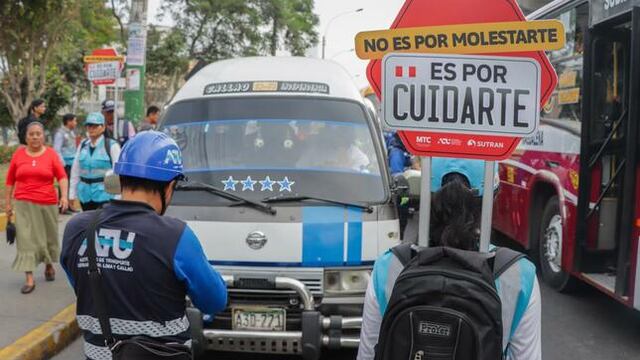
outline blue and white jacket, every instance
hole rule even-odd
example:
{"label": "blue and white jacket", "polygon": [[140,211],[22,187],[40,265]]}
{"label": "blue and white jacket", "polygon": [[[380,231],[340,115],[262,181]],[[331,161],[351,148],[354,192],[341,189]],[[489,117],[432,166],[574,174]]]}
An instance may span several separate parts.
{"label": "blue and white jacket", "polygon": [[[157,214],[154,209],[144,203],[114,200],[103,209],[100,223],[97,229],[96,248],[103,284],[108,295],[108,312],[114,337],[118,340],[138,335],[149,336],[165,342],[189,343],[189,321],[186,317],[186,294],[203,313],[212,315],[224,309],[227,301],[226,287],[221,277],[207,261],[197,237],[183,221]],[[94,307],[87,273],[88,259],[85,231],[95,214],[90,211],[78,215],[71,219],[65,228],[61,258],[61,263],[77,295],[77,321],[84,334],[84,350],[87,358],[94,360],[111,359],[111,353],[104,344],[96,311]]]}
{"label": "blue and white jacket", "polygon": [[[502,274],[496,281],[496,287],[502,303],[503,337],[503,347],[507,360],[541,360],[541,301],[535,266],[528,260],[523,258]],[[383,316],[385,312],[395,283],[404,266],[390,250],[376,260],[365,298],[362,329],[360,336],[360,344],[357,360],[374,360],[375,351]]]}

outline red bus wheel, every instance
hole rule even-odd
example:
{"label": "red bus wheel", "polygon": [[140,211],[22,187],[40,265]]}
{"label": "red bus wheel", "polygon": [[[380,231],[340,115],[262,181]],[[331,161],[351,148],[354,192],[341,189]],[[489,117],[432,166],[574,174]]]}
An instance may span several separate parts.
{"label": "red bus wheel", "polygon": [[573,286],[573,280],[570,274],[562,269],[561,263],[563,247],[563,220],[560,212],[559,197],[553,196],[547,202],[543,210],[540,225],[538,241],[536,243],[536,254],[539,260],[539,267],[542,278],[544,282],[557,291],[567,291]]}

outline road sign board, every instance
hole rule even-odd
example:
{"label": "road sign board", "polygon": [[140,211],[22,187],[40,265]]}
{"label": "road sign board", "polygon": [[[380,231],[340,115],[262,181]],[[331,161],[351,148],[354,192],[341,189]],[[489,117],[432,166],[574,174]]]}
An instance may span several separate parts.
{"label": "road sign board", "polygon": [[[452,24],[469,24],[525,21],[525,18],[515,0],[485,0],[480,3],[472,0],[448,0],[445,7],[441,2],[424,0],[406,0],[391,28],[394,29],[429,26],[448,26]],[[465,134],[430,133],[411,131],[400,131],[399,135],[408,150],[417,155],[426,156],[444,156],[501,160],[507,158],[519,143],[519,137],[500,137],[498,142],[502,147],[499,152],[494,148],[479,148],[469,147],[461,148],[449,147],[447,152],[437,151],[431,152],[432,147],[425,148],[424,144],[417,143],[417,134],[424,136],[431,134],[435,137],[445,137],[455,143],[468,143],[471,135]],[[525,51],[521,52],[497,53],[491,55],[502,55],[523,58],[532,58],[540,64],[540,105],[546,103],[555,88],[557,81],[556,73],[543,51]],[[372,59],[367,69],[367,76],[374,91],[380,96],[382,88],[381,76],[382,72],[380,59]],[[477,141],[489,141],[479,135],[473,138]],[[475,53],[471,49],[470,54]]]}
{"label": "road sign board", "polygon": [[519,21],[422,27],[396,29],[362,32],[356,35],[356,53],[360,59],[379,59],[388,53],[395,52],[424,53],[475,54],[505,52],[514,52],[562,49],[565,42],[565,35],[562,22],[555,20],[541,20],[537,21]]}
{"label": "road sign board", "polygon": [[537,128],[539,120],[540,65],[532,59],[470,55],[415,54],[389,54],[384,57],[383,64],[384,86],[382,100],[384,121],[390,128],[463,133],[479,135],[514,136],[524,136],[532,134]]}
{"label": "road sign board", "polygon": [[120,63],[116,61],[111,62],[91,63],[87,65],[87,76],[89,80],[93,82],[94,85],[109,85],[114,83],[119,76],[119,74],[121,67]]}

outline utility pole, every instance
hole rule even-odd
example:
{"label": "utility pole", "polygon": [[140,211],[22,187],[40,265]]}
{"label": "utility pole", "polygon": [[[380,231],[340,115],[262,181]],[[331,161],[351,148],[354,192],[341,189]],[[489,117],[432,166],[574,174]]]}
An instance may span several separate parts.
{"label": "utility pole", "polygon": [[144,101],[146,43],[147,31],[146,27],[147,23],[147,16],[148,0],[132,0],[129,25],[128,26],[129,36],[128,34],[127,52],[126,75],[127,83],[124,95],[125,103],[125,119],[133,122],[138,125],[142,120],[145,114]]}

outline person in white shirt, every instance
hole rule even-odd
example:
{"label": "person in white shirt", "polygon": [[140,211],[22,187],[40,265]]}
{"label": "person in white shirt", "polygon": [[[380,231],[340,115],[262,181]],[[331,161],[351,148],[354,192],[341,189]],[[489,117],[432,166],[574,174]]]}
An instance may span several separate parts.
{"label": "person in white shirt", "polygon": [[104,178],[108,170],[111,170],[115,161],[119,156],[121,148],[118,142],[105,136],[105,121],[104,116],[100,113],[92,113],[87,116],[85,123],[89,137],[82,142],[78,148],[71,171],[70,188],[69,199],[73,200],[78,199],[83,211],[92,210],[102,207],[106,203],[115,197],[106,192],[104,186]]}
{"label": "person in white shirt", "polygon": [[[481,207],[481,198],[483,191],[484,161],[458,159],[434,158],[432,166],[432,191],[437,192],[434,196],[432,204],[430,237],[432,246],[449,246],[465,250],[477,248]],[[541,360],[541,295],[534,265],[523,257],[510,267],[520,274],[515,285],[514,277],[496,278],[508,290],[498,291],[504,309],[510,309],[502,312],[503,328],[503,349],[506,360]],[[394,285],[403,268],[401,261],[389,250],[376,261],[365,297],[363,320],[357,360],[374,360],[382,320],[391,296]],[[474,226],[468,226],[471,218]]]}

